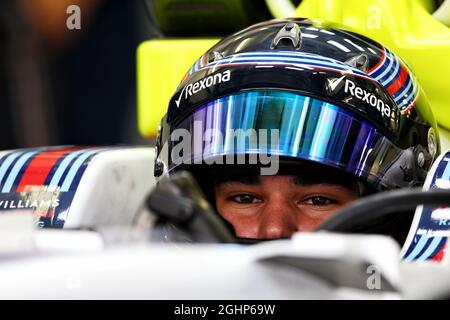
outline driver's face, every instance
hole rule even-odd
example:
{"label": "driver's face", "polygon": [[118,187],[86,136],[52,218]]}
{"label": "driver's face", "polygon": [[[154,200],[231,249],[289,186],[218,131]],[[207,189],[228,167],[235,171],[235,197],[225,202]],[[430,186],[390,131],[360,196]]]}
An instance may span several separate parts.
{"label": "driver's face", "polygon": [[357,185],[346,186],[328,183],[305,183],[294,176],[282,175],[274,176],[255,176],[248,179],[241,179],[237,181],[226,181],[215,184],[215,195],[217,210],[234,228],[237,237],[259,239],[272,239],[290,237],[295,231],[311,231],[332,215],[339,209],[359,197]]}

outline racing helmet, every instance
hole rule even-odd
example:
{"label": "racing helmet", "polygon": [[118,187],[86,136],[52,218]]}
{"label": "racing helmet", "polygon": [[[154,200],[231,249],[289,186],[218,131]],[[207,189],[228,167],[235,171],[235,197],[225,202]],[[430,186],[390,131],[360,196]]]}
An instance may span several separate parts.
{"label": "racing helmet", "polygon": [[[161,122],[156,143],[155,177],[169,175],[181,169],[191,170],[204,179],[209,178],[205,164],[225,163],[211,161],[233,155],[247,155],[263,154],[277,155],[284,164],[316,163],[349,175],[378,191],[422,185],[433,161],[440,152],[440,147],[437,126],[426,96],[408,65],[386,47],[368,38],[337,26],[307,19],[278,19],[256,24],[221,40],[198,59],[184,77],[170,101],[167,112]],[[266,138],[249,142],[248,130],[265,133]],[[276,143],[271,143],[271,136],[266,130],[277,131]],[[217,171],[236,166],[216,165]],[[180,139],[185,132],[191,140]]]}

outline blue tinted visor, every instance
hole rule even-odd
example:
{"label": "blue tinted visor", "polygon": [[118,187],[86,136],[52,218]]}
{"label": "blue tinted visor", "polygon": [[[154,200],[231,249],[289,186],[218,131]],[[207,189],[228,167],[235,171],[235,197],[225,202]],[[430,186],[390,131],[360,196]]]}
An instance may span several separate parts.
{"label": "blue tinted visor", "polygon": [[[212,159],[232,155],[270,154],[294,161],[301,159],[316,162],[337,168],[370,182],[380,188],[383,184],[387,187],[396,187],[389,185],[389,179],[383,178],[392,170],[398,170],[394,166],[404,151],[391,142],[366,120],[358,117],[346,109],[314,98],[279,90],[253,90],[222,97],[202,106],[170,129],[171,136],[167,138],[166,163],[169,172],[177,169],[183,159],[183,164],[200,164]],[[190,134],[190,142],[184,141],[179,136]]]}

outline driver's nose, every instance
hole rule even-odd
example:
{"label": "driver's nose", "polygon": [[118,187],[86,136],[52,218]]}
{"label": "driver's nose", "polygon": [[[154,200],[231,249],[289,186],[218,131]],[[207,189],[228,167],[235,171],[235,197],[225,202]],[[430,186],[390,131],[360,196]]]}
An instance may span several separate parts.
{"label": "driver's nose", "polygon": [[268,239],[285,238],[289,237],[294,233],[299,230],[298,226],[298,222],[296,218],[298,214],[297,209],[291,205],[284,199],[279,198],[275,199],[271,199],[266,205],[261,213],[260,220],[258,227],[258,239]]}

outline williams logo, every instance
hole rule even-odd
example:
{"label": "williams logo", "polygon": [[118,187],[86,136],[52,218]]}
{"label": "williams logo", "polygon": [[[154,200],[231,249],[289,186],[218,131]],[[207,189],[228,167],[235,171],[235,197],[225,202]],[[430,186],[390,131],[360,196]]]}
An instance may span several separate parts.
{"label": "williams logo", "polygon": [[51,199],[49,200],[0,200],[0,210],[15,209],[39,209],[43,207],[48,210],[49,209],[53,209],[59,206],[59,199]]}
{"label": "williams logo", "polygon": [[192,84],[185,86],[182,90],[179,97],[175,101],[178,108],[182,98],[187,99],[191,96],[205,89],[220,83],[230,81],[231,75],[230,69],[224,72],[211,75]]}

